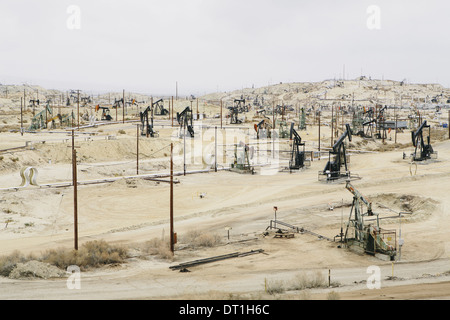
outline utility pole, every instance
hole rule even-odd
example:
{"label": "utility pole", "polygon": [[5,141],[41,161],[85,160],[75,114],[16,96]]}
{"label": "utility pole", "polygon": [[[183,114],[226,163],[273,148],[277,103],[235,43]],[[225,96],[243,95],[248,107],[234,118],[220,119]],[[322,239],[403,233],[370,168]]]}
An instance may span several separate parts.
{"label": "utility pole", "polygon": [[[332,145],[330,145],[332,148],[333,144],[334,130],[334,105],[332,105],[332,109],[331,124],[331,140],[330,144]],[[337,126],[337,123],[336,124]]]}
{"label": "utility pole", "polygon": [[74,249],[78,251],[78,210],[77,191],[77,164],[76,162],[77,156],[74,143],[74,130],[72,130],[72,170],[73,176],[74,198]]}
{"label": "utility pole", "polygon": [[123,90],[123,124],[125,121],[125,90]]}
{"label": "utility pole", "polygon": [[23,102],[24,104],[23,99],[21,96],[21,107],[20,111],[21,109],[20,116],[20,128],[21,136],[23,136]]}
{"label": "utility pole", "polygon": [[399,116],[395,115],[395,144],[397,144],[397,133],[398,121],[398,117]]}
{"label": "utility pole", "polygon": [[217,126],[215,126],[215,154],[214,152],[215,156],[215,172],[217,172]]}
{"label": "utility pole", "polygon": [[172,95],[172,108],[171,112],[172,124],[172,128],[173,126],[173,117],[174,103],[174,99]]}
{"label": "utility pole", "polygon": [[183,141],[184,139],[183,154],[183,160],[184,158],[183,163],[184,163],[183,166],[184,177],[186,174],[186,126],[184,126]]}
{"label": "utility pole", "polygon": [[136,144],[137,148],[136,155],[136,175],[139,175],[139,124],[135,127],[137,127],[137,139]]}
{"label": "utility pole", "polygon": [[319,123],[318,130],[318,144],[319,158],[320,161],[320,153],[321,149],[320,144],[320,137],[321,139],[320,134],[321,134],[320,130],[321,128],[320,119],[320,108],[318,111],[318,125]]}
{"label": "utility pole", "polygon": [[171,147],[170,166],[170,251],[172,252],[172,256],[174,253],[174,242],[173,221],[173,143],[171,143]]}
{"label": "utility pole", "polygon": [[222,115],[223,111],[222,113],[223,105],[222,99],[221,97],[220,104],[220,113],[221,125],[221,129],[223,128],[222,125]]}
{"label": "utility pole", "polygon": [[80,90],[77,90],[77,126],[79,131],[80,127],[79,114],[79,110],[80,96]]}

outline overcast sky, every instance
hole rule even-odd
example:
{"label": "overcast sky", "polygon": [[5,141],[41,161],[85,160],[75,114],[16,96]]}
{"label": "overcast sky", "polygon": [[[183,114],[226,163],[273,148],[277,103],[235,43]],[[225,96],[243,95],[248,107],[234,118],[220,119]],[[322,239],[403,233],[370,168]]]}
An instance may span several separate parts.
{"label": "overcast sky", "polygon": [[[122,90],[158,95],[163,94],[174,95],[177,81],[180,95],[200,94],[287,82],[318,81],[333,78],[341,78],[345,69],[345,77],[353,79],[361,75],[417,83],[439,83],[450,88],[450,36],[450,2],[443,0],[350,1],[322,0],[139,0],[82,0],[0,0],[0,84],[35,84],[58,89],[80,89],[92,92]],[[372,5],[379,7],[379,16],[367,9]],[[79,8],[79,12],[70,10],[72,4]]]}

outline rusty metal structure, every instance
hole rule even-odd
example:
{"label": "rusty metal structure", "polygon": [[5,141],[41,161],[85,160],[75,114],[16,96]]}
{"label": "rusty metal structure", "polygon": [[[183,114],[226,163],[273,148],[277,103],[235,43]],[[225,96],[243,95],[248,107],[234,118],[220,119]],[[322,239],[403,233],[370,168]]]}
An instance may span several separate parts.
{"label": "rusty metal structure", "polygon": [[352,249],[360,250],[367,254],[376,255],[380,254],[388,257],[392,261],[394,260],[397,252],[396,245],[396,230],[387,230],[380,228],[380,222],[379,215],[375,213],[372,208],[372,203],[365,197],[347,180],[346,189],[353,194],[353,200],[349,218],[344,236],[342,241],[344,245]]}

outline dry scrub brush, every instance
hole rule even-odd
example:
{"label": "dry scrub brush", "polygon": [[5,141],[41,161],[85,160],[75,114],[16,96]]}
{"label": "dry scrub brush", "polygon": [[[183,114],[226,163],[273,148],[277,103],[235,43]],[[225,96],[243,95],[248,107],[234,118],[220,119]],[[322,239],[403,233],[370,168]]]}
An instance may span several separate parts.
{"label": "dry scrub brush", "polygon": [[24,263],[28,261],[35,260],[42,262],[48,263],[64,270],[71,265],[75,265],[79,267],[83,270],[109,264],[123,263],[128,256],[127,249],[124,247],[111,245],[102,240],[97,241],[91,241],[83,244],[79,250],[76,250],[63,248],[47,250],[38,257],[34,255],[25,256],[18,251],[14,251],[11,255],[0,257],[0,275],[7,277],[16,266],[19,263]]}
{"label": "dry scrub brush", "polygon": [[155,256],[159,258],[167,260],[171,260],[173,259],[173,255],[170,249],[170,245],[169,245],[168,241],[165,241],[158,238],[154,238],[144,243],[140,248],[141,252],[144,254]]}
{"label": "dry scrub brush", "polygon": [[197,230],[189,230],[181,239],[183,243],[195,248],[202,247],[213,247],[221,244],[222,242],[222,237],[217,234],[213,233],[207,233]]}
{"label": "dry scrub brush", "polygon": [[40,260],[64,269],[71,265],[76,265],[82,269],[86,269],[103,265],[118,263],[122,263],[128,256],[126,247],[111,245],[102,240],[86,242],[79,250],[69,250],[65,249],[47,250],[42,256]]}

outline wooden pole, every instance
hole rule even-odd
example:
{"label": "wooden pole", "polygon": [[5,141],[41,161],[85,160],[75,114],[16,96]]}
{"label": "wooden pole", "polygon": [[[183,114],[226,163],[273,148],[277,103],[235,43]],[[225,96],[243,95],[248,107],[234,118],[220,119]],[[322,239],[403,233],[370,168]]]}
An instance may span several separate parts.
{"label": "wooden pole", "polygon": [[23,136],[23,99],[21,96],[21,102],[20,117],[20,128],[21,136]]}
{"label": "wooden pole", "polygon": [[320,134],[321,136],[320,128],[321,130],[320,115],[320,110],[319,108],[318,115],[318,144],[319,158],[320,161],[320,153],[321,149],[320,144],[321,137]]}
{"label": "wooden pole", "polygon": [[72,170],[73,176],[74,198],[74,249],[78,251],[78,216],[77,185],[77,165],[76,160],[77,156],[74,144],[74,130],[72,130]]}
{"label": "wooden pole", "polygon": [[215,156],[215,172],[217,172],[217,126],[215,126],[215,154],[214,152]]}
{"label": "wooden pole", "polygon": [[125,104],[126,106],[125,99],[125,90],[123,90],[123,124],[125,121]]}
{"label": "wooden pole", "polygon": [[172,108],[171,112],[172,124],[172,128],[173,126],[173,119],[174,105],[174,99],[172,95]]}
{"label": "wooden pole", "polygon": [[79,111],[80,95],[80,90],[77,90],[77,124],[78,130],[80,129],[79,126],[80,126],[79,115]]}
{"label": "wooden pole", "polygon": [[330,145],[332,148],[333,144],[334,130],[334,105],[332,105],[332,109],[331,124],[331,140]]}
{"label": "wooden pole", "polygon": [[136,175],[139,175],[139,124],[135,127],[137,127],[137,139],[136,144],[137,148],[136,155]]}
{"label": "wooden pole", "polygon": [[174,231],[173,224],[173,143],[171,143],[171,147],[170,166],[170,251],[172,252],[172,256],[174,253],[174,234],[173,229]]}
{"label": "wooden pole", "polygon": [[398,127],[398,117],[399,116],[395,115],[395,144],[397,144],[397,133],[398,129],[397,131]]}
{"label": "wooden pole", "polygon": [[221,130],[222,128],[222,116],[223,110],[222,112],[223,107],[223,103],[221,98],[220,103],[220,115],[221,123],[220,121],[221,125]]}

